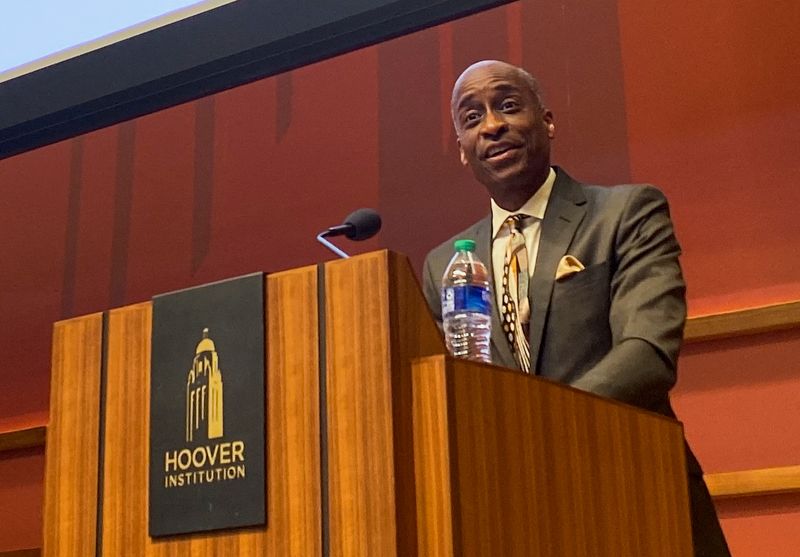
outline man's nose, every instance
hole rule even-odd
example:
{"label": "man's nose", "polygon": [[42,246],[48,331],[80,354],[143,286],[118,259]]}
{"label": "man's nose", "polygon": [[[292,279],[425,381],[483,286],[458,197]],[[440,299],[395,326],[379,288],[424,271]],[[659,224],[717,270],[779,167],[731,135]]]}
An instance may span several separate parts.
{"label": "man's nose", "polygon": [[498,114],[493,111],[488,111],[482,123],[481,132],[483,135],[490,136],[496,136],[506,131],[507,127],[507,124],[500,114]]}

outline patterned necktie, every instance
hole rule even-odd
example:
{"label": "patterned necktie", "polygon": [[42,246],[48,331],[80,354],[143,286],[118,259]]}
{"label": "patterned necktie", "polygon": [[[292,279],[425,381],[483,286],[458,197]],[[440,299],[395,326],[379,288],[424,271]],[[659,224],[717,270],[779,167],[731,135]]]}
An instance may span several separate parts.
{"label": "patterned necktie", "polygon": [[515,358],[523,371],[530,372],[530,350],[527,334],[527,327],[530,317],[530,305],[528,299],[528,255],[524,236],[521,231],[523,222],[529,215],[516,214],[511,216],[504,222],[504,226],[509,226],[510,234],[505,253],[502,284],[503,289],[502,302],[502,326],[504,334],[509,342]]}

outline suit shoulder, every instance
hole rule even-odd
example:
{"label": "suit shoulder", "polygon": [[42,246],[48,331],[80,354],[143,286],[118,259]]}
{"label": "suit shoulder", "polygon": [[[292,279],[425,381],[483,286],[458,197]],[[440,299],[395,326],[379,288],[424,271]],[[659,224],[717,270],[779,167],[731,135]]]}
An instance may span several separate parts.
{"label": "suit shoulder", "polygon": [[590,185],[583,185],[583,190],[590,206],[601,212],[624,212],[634,207],[651,205],[668,207],[667,197],[659,188],[650,184],[623,184],[610,186]]}
{"label": "suit shoulder", "polygon": [[586,195],[590,198],[616,200],[628,199],[631,197],[649,197],[666,199],[665,194],[657,187],[651,184],[642,184],[601,185],[581,184]]}
{"label": "suit shoulder", "polygon": [[448,261],[452,258],[454,251],[454,241],[461,239],[472,239],[478,242],[482,240],[478,236],[490,217],[486,217],[480,221],[461,231],[451,237],[438,245],[429,251],[426,257],[426,261],[434,261],[444,259]]}
{"label": "suit shoulder", "polygon": [[563,196],[575,203],[580,204],[587,202],[591,204],[613,205],[618,204],[624,206],[630,199],[643,198],[666,200],[664,194],[656,187],[651,184],[644,183],[612,185],[600,185],[581,182],[568,175],[563,169],[556,167],[557,173],[555,192],[561,192],[556,194]]}

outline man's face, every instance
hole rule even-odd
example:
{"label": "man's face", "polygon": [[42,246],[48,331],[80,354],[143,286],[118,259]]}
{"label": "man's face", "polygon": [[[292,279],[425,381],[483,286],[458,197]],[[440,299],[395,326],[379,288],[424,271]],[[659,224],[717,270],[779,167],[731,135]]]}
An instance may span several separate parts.
{"label": "man's face", "polygon": [[461,76],[454,90],[452,107],[458,138],[462,163],[470,167],[476,179],[485,186],[498,204],[506,209],[515,210],[531,196],[546,178],[550,162],[550,140],[553,136],[552,114],[542,108],[529,83],[510,65],[499,62],[492,62],[471,67]]}

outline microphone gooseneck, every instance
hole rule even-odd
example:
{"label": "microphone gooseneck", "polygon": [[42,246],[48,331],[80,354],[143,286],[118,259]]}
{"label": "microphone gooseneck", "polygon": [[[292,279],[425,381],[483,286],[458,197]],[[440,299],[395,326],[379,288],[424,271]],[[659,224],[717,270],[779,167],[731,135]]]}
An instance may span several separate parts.
{"label": "microphone gooseneck", "polygon": [[352,240],[359,241],[367,239],[375,235],[380,229],[382,224],[380,215],[374,209],[362,208],[353,212],[345,218],[344,223],[327,229],[317,235],[317,240],[340,257],[349,259],[349,255],[328,241],[327,237],[343,235]]}

